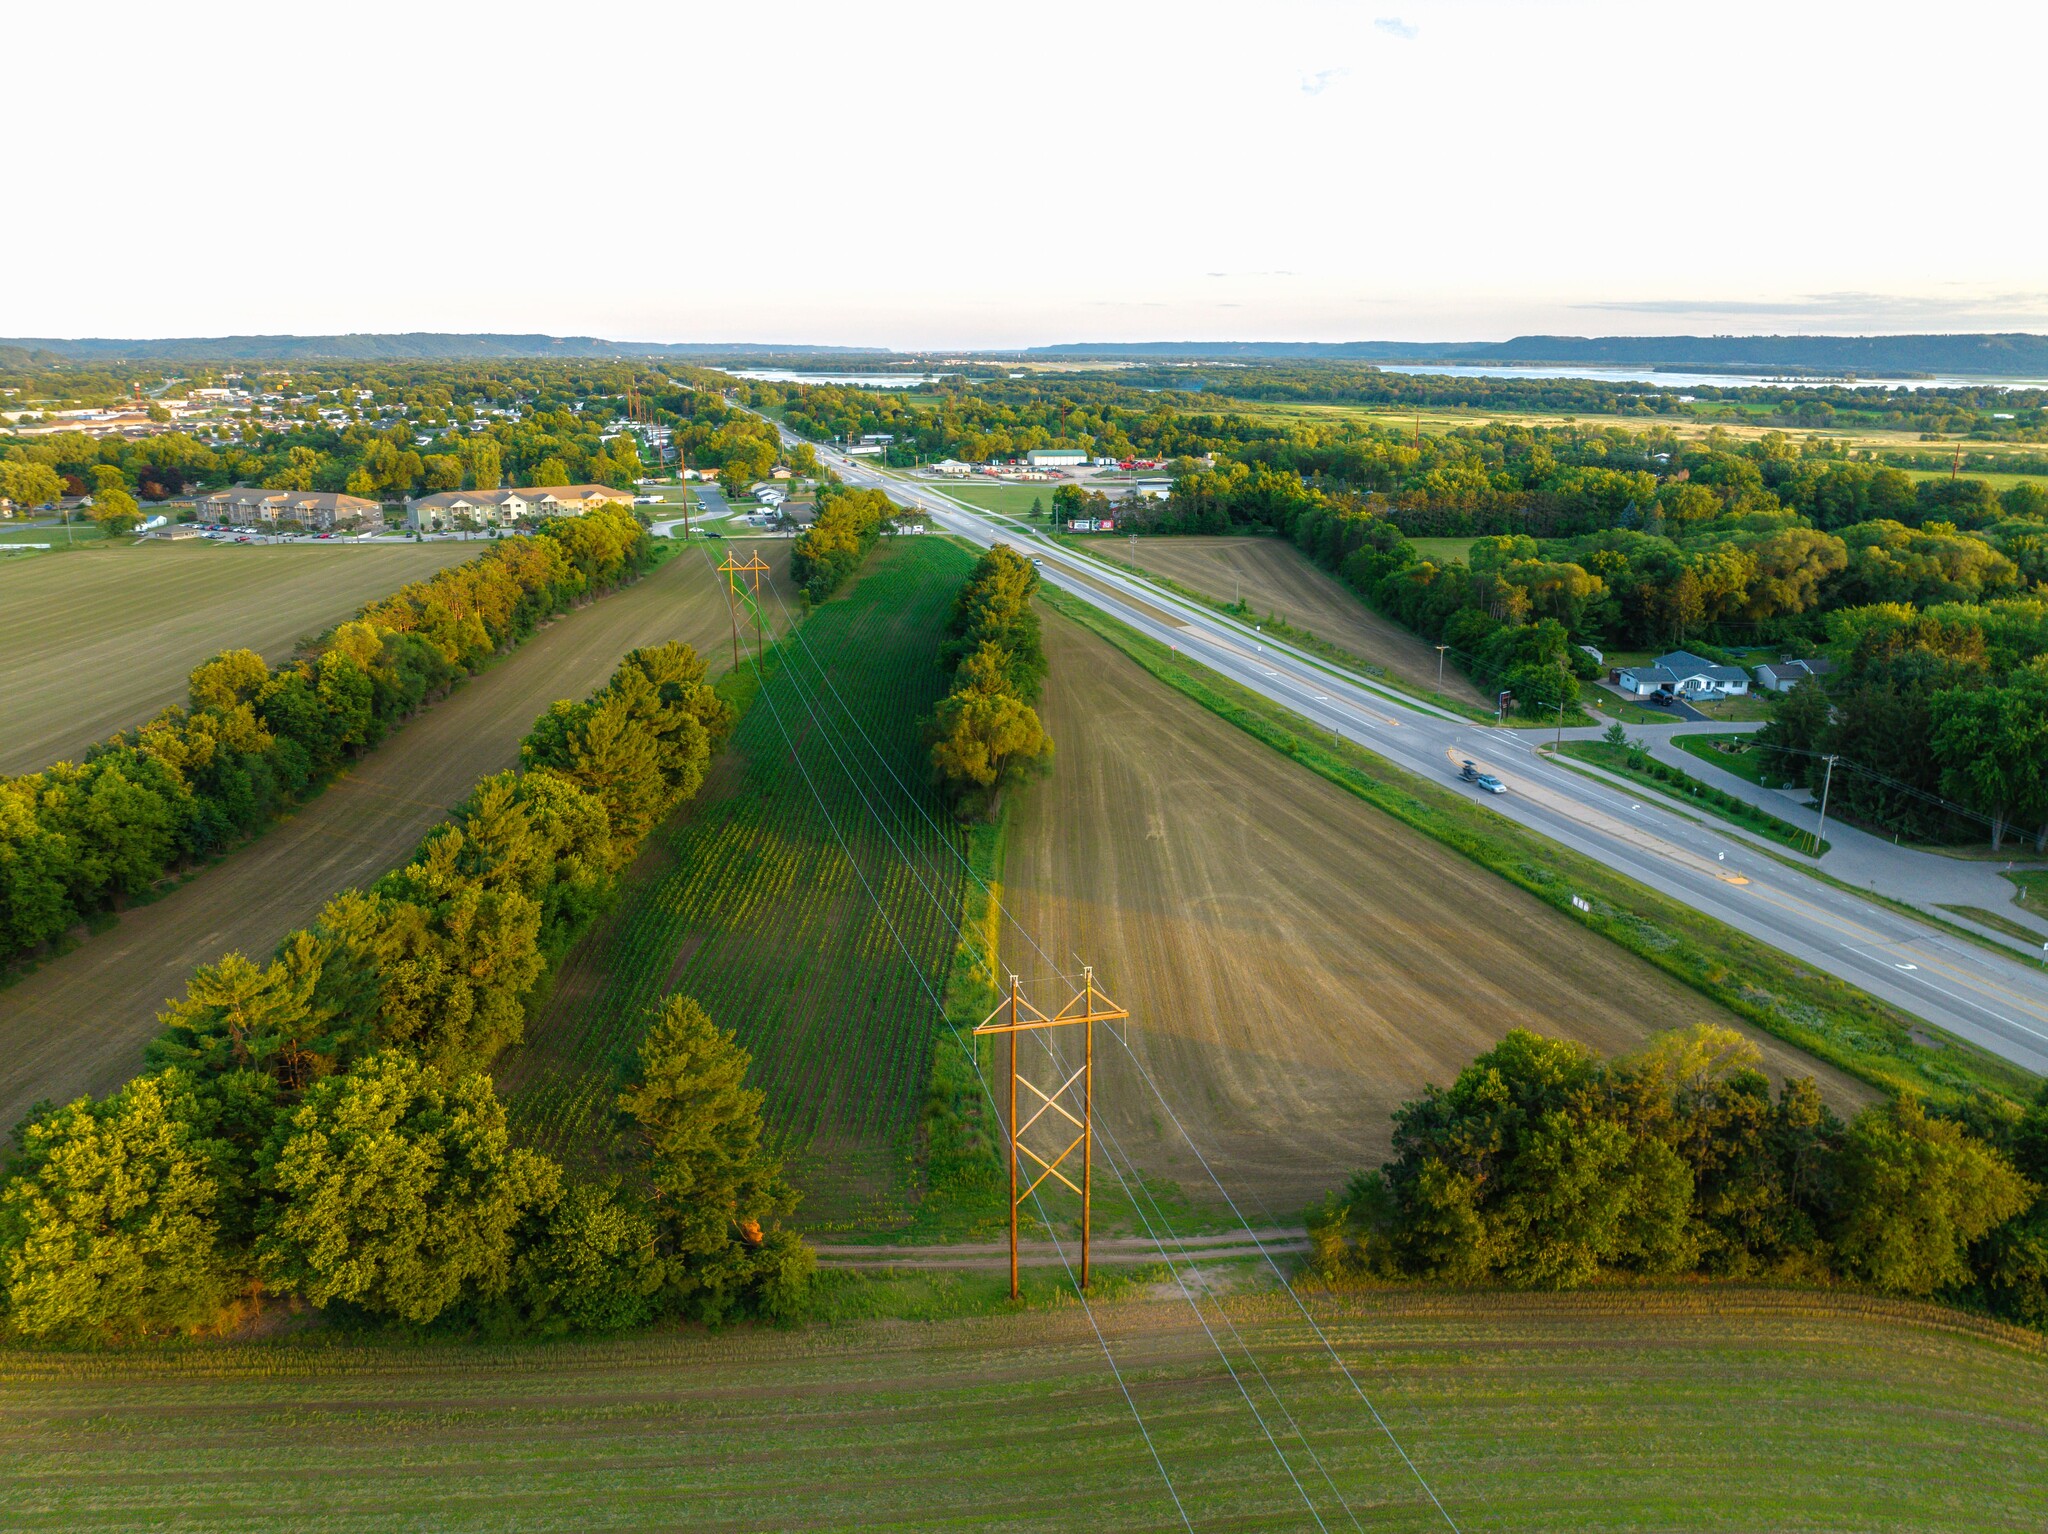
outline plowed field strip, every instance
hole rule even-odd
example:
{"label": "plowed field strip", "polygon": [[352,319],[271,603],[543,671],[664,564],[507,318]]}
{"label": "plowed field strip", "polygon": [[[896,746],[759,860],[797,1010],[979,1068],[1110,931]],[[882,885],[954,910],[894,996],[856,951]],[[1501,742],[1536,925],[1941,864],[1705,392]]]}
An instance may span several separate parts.
{"label": "plowed field strip", "polygon": [[[1653,1032],[1706,1020],[1750,1031],[1774,1073],[1815,1074],[1838,1107],[1865,1100],[1867,1089],[1767,1037],[1489,873],[1388,818],[1172,692],[1086,630],[1047,613],[1050,672],[1043,714],[1060,751],[1054,775],[1018,800],[1006,870],[1008,906],[1060,963],[1093,962],[1110,993],[1134,1012],[1130,1039],[1204,1150],[1262,1203],[1246,1212],[1286,1219],[1389,1149],[1391,1110],[1430,1082],[1444,1083],[1514,1026],[1576,1038],[1606,1052],[1629,1049]],[[1209,1184],[1122,1050],[1098,1041],[1096,1104],[1140,1166],[1199,1195]],[[1014,968],[1043,967],[1012,927],[1003,930],[1003,959]]]}
{"label": "plowed field strip", "polygon": [[[37,1098],[103,1091],[132,1075],[163,1003],[180,989],[193,967],[234,949],[264,958],[283,935],[311,919],[331,896],[393,868],[479,777],[515,764],[519,742],[552,700],[582,696],[605,680],[626,650],[676,638],[696,645],[717,672],[726,668],[729,620],[722,591],[693,551],[686,550],[637,584],[570,613],[409,723],[302,810],[162,899],[123,914],[117,925],[0,993],[0,1124],[11,1124]],[[786,566],[786,543],[762,545],[778,571]]]}
{"label": "plowed field strip", "polygon": [[[1436,688],[1439,666],[1435,646],[1364,605],[1348,588],[1318,567],[1291,544],[1276,538],[1222,537],[1149,537],[1136,540],[1136,561],[1140,571],[1151,571],[1220,601],[1247,600],[1259,615],[1270,613],[1369,662],[1383,666],[1404,684],[1427,691]],[[1463,702],[1493,704],[1452,666],[1442,671],[1444,693]],[[1098,540],[1095,550],[1115,562],[1131,555],[1131,540]]]}

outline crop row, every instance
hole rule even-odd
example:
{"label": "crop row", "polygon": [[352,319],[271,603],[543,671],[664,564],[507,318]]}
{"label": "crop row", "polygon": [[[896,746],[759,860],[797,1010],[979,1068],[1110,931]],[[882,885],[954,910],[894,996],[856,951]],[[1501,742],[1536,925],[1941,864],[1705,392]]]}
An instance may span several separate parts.
{"label": "crop row", "polygon": [[765,1092],[768,1122],[786,1155],[888,1160],[917,1118],[938,1017],[929,997],[943,986],[964,889],[963,835],[946,817],[928,784],[918,726],[944,687],[935,656],[951,596],[967,566],[966,555],[946,544],[901,542],[885,546],[847,596],[821,606],[767,666],[762,690],[734,733],[725,778],[657,834],[657,853],[628,886],[618,910],[565,964],[552,1005],[535,1024],[512,1107],[525,1138],[561,1156],[598,1144],[653,1004],[672,989],[693,996],[756,1057],[749,1082]]}

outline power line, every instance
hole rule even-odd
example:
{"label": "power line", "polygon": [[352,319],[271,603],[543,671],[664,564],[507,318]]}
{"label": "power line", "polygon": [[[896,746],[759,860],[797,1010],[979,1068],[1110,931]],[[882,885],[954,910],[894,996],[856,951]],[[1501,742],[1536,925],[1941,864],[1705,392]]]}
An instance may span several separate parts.
{"label": "power line", "polygon": [[[1285,1273],[1263,1242],[1259,1240],[1255,1231],[1225,1187],[1207,1158],[1196,1144],[1178,1115],[1172,1108],[1158,1084],[1130,1044],[1127,1036],[1112,1025],[1107,1025],[1109,1031],[1137,1066],[1142,1077],[1213,1183],[1267,1265],[1286,1290],[1296,1307],[1315,1335],[1318,1341],[1351,1386],[1377,1425],[1411,1473],[1432,1505],[1452,1530],[1456,1531],[1458,1526],[1441,1502],[1430,1483],[1413,1460],[1362,1387],[1341,1355],[1309,1311]],[[803,634],[801,626],[792,620],[787,607],[771,580],[770,587],[799,646],[815,671],[825,683],[845,715],[853,724],[870,751],[888,773],[898,788],[933,828],[938,829],[930,814],[889,763],[885,755],[860,723],[857,716],[839,692],[826,669],[821,666]],[[972,865],[951,838],[942,835],[941,839],[961,863],[968,876],[990,900],[1004,919],[1010,923],[1056,974],[1060,972],[1057,964],[1038,942],[1035,936],[1008,909],[996,894],[975,871]],[[826,728],[812,710],[813,721],[818,723],[822,733]],[[979,1065],[977,1060],[974,1065],[979,1078]],[[862,797],[864,805],[868,802],[863,792]],[[880,793],[880,785],[876,782],[875,787]],[[881,817],[875,816],[879,825]],[[984,1092],[988,1090],[984,1080]],[[792,671],[792,681],[796,674]],[[1165,1256],[1162,1244],[1161,1251]]]}
{"label": "power line", "polygon": [[[868,799],[866,792],[862,787],[833,740],[831,730],[820,717],[808,698],[804,693],[800,678],[795,669],[791,668],[786,674],[798,699],[804,706],[825,745],[846,775],[849,783],[853,788],[876,825],[880,828],[892,847],[916,880],[920,889],[933,904],[934,908],[953,933],[956,941],[965,941],[965,935],[957,920],[949,910],[946,904],[918,872],[902,845],[876,810],[873,802]],[[1289,1477],[1319,1528],[1324,1529],[1324,1534],[1328,1534],[1327,1526],[1324,1522],[1314,1502],[1303,1485],[1264,1417],[1238,1373],[1206,1319],[1202,1314],[1198,1304],[1183,1284],[1183,1294],[1188,1300],[1197,1320],[1231,1376],[1247,1406]],[[781,729],[786,741],[790,742],[793,758],[795,754],[795,748],[786,729],[782,729],[780,713],[768,689],[764,674],[757,669],[757,675],[761,680],[762,693],[769,696],[771,711],[775,713],[779,729]],[[1174,1272],[1178,1282],[1178,1274],[1171,1257],[1167,1252],[1163,1242],[1159,1242],[1155,1234],[1154,1243],[1170,1271]],[[1137,1198],[1131,1193],[1128,1183],[1124,1179],[1121,1171],[1112,1161],[1111,1168],[1124,1188],[1127,1197],[1131,1199],[1134,1208],[1138,1208]],[[965,1049],[965,1044],[960,1038],[957,1028],[953,1027],[950,1017],[946,1017],[943,1006],[934,995],[932,999],[945,1020],[954,1033],[956,1043]],[[916,969],[915,961],[911,960],[907,948],[904,948],[905,959],[910,960],[929,996],[931,987],[925,981],[921,970]],[[1046,1221],[1042,1201],[1033,1193],[1033,1200],[1039,1211],[1041,1220]],[[814,653],[810,652],[806,644],[804,650],[821,676],[827,675],[817,666]],[[874,898],[872,889],[868,886],[866,878],[855,862],[855,872],[861,876],[864,888],[869,888],[870,898]],[[852,854],[844,839],[840,838],[842,849],[847,855],[849,862],[853,862]],[[799,758],[798,763],[800,770],[804,772],[808,784],[809,781],[808,770],[804,769]],[[890,925],[892,936],[895,935],[893,924],[887,921],[886,913],[882,913],[886,924]],[[974,1063],[977,1075],[980,1076],[979,1061],[975,1058]],[[883,912],[880,903],[876,900],[878,913]],[[988,1089],[984,1079],[983,1085],[985,1093]],[[1063,1248],[1061,1248],[1062,1261],[1065,1261]],[[1070,1267],[1069,1268],[1069,1278],[1074,1278]],[[942,832],[941,838],[950,842],[950,838],[944,837]],[[848,717],[853,718],[851,711],[847,710]],[[1310,1448],[1311,1457],[1314,1458],[1314,1450]],[[835,825],[835,838],[839,834]],[[1342,1499],[1341,1493],[1337,1493],[1341,1503]],[[906,797],[912,797],[906,789]],[[869,740],[870,746],[873,750],[873,742]],[[899,947],[903,947],[899,938],[898,940]],[[1079,1293],[1080,1287],[1077,1282],[1076,1287]],[[1011,1042],[1014,1048],[1014,1034]],[[1257,1368],[1255,1357],[1252,1361]],[[1304,1437],[1304,1447],[1308,1446]],[[771,591],[774,585],[771,578]],[[814,798],[817,792],[813,787]],[[1050,1233],[1050,1225],[1048,1220],[1047,1225]],[[1279,1395],[1275,1390],[1276,1401]],[[842,708],[844,708],[844,702],[841,698]],[[863,730],[863,739],[867,738]],[[1055,1246],[1059,1245],[1055,1237]],[[1272,1388],[1268,1380],[1268,1389]],[[1350,1511],[1347,1503],[1346,1512]],[[1334,1482],[1331,1489],[1335,1491]],[[785,616],[788,610],[784,607]],[[900,788],[901,780],[897,779]],[[881,754],[877,751],[878,759]],[[1286,1411],[1283,1403],[1282,1410]],[[1320,1469],[1320,1460],[1317,1465]],[[821,811],[823,807],[821,799]]]}
{"label": "power line", "polygon": [[[961,1043],[958,1030],[901,937],[843,837],[783,721],[758,654],[754,658],[758,682],[791,755],[822,815],[880,918],[936,1010],[968,1058],[993,1109],[994,1100],[973,1051]],[[1089,1303],[1041,1201],[1035,1200],[1040,1218],[1067,1274],[1106,1360],[1186,1531],[1193,1534],[1191,1521]]]}

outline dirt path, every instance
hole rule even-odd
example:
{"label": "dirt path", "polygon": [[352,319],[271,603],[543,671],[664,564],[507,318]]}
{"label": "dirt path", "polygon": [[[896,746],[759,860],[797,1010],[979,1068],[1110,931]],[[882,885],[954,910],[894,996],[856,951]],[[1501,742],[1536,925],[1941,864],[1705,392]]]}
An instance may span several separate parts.
{"label": "dirt path", "polygon": [[[1050,676],[1043,711],[1058,753],[1053,775],[1020,798],[1010,834],[1005,899],[1063,970],[1091,961],[1109,994],[1132,1010],[1131,1046],[1253,1220],[1283,1221],[1389,1151],[1391,1110],[1432,1082],[1443,1084],[1514,1026],[1574,1038],[1605,1052],[1628,1051],[1654,1032],[1704,1021],[1742,1027],[1734,1017],[1494,876],[1407,829],[1169,691],[1086,631],[1048,614]],[[1100,1119],[1146,1173],[1173,1178],[1190,1198],[1214,1199],[1211,1185],[1124,1049],[1098,1032],[1096,1094]],[[1861,1085],[1755,1033],[1773,1073],[1815,1074],[1838,1107],[1867,1099]],[[1047,963],[1006,925],[1002,958],[1035,991],[1062,1002]]]}
{"label": "dirt path", "polygon": [[[637,584],[565,616],[407,725],[306,807],[162,899],[123,914],[117,925],[0,993],[0,1125],[12,1124],[39,1097],[65,1101],[83,1091],[103,1092],[134,1074],[163,1004],[181,989],[193,968],[236,949],[261,959],[287,933],[309,921],[336,892],[370,881],[402,860],[480,777],[514,764],[519,742],[551,701],[589,693],[636,646],[680,638],[699,647],[716,673],[725,670],[728,617],[721,589],[696,553],[684,551]],[[764,545],[764,555],[781,568],[787,545]]]}
{"label": "dirt path", "polygon": [[[1008,1267],[1007,1242],[974,1242],[926,1246],[814,1244],[821,1265],[848,1268],[944,1270],[951,1269],[998,1269]],[[1269,1228],[1225,1234],[1167,1238],[1165,1251],[1174,1260],[1214,1261],[1296,1254],[1309,1249],[1306,1230],[1298,1228]],[[1091,1244],[1091,1259],[1097,1262],[1144,1263],[1161,1261],[1161,1243],[1146,1237],[1096,1237]],[[1042,1240],[1019,1242],[1019,1265],[1054,1267],[1078,1262],[1078,1236],[1058,1245]]]}
{"label": "dirt path", "polygon": [[[1365,606],[1349,589],[1316,566],[1291,544],[1276,538],[1222,537],[1149,537],[1135,540],[1138,566],[1221,601],[1246,599],[1260,616],[1270,613],[1391,673],[1409,686],[1434,691],[1440,663],[1434,645]],[[1444,693],[1469,703],[1490,703],[1455,668],[1442,668]],[[1129,558],[1131,539],[1103,544],[1097,551],[1116,562]]]}

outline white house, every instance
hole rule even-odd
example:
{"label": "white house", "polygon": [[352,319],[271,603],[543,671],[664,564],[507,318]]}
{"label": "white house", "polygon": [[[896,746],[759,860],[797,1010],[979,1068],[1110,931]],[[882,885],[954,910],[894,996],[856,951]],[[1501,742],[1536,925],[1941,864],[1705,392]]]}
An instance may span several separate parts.
{"label": "white house", "polygon": [[1755,674],[1758,685],[1767,690],[1780,693],[1787,692],[1809,677],[1826,675],[1834,671],[1833,663],[1823,658],[1783,660],[1758,667]]}
{"label": "white house", "polygon": [[1675,651],[1659,657],[1649,664],[1623,668],[1616,673],[1617,686],[1625,695],[1642,699],[1662,693],[1668,696],[1721,698],[1746,695],[1751,687],[1748,673],[1737,667],[1718,665],[1685,651]]}
{"label": "white house", "polygon": [[959,477],[971,475],[974,471],[974,465],[952,459],[945,459],[929,466],[932,471],[950,477]]}
{"label": "white house", "polygon": [[1027,462],[1034,468],[1083,466],[1088,462],[1088,454],[1078,449],[1051,448],[1029,450],[1026,455]]}

